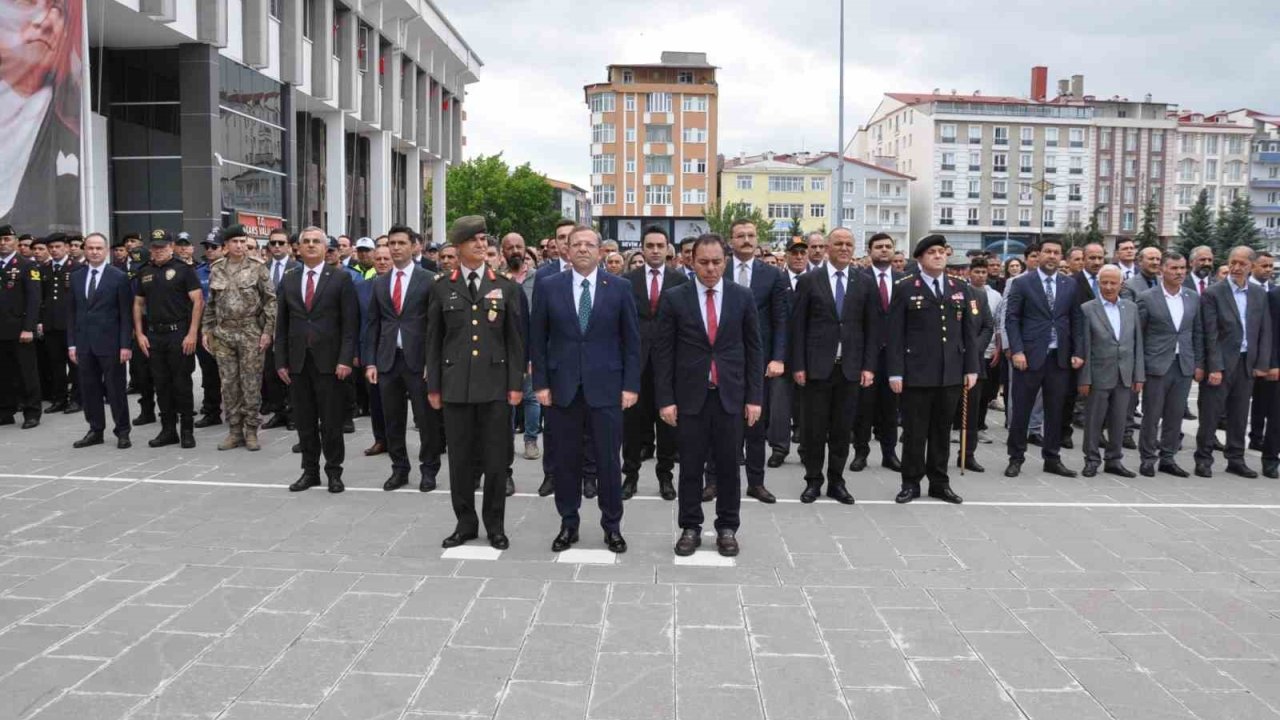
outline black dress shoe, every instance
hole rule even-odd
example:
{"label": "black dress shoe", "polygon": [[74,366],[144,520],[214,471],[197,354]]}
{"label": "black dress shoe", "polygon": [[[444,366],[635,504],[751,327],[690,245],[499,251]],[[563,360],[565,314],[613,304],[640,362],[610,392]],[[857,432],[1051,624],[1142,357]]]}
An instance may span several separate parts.
{"label": "black dress shoe", "polygon": [[140,426],[155,423],[157,418],[153,412],[142,412],[140,415],[132,420],[132,425],[136,426]]}
{"label": "black dress shoe", "polygon": [[1188,408],[1184,412],[1184,420],[1194,420],[1198,419],[1198,416]]}
{"label": "black dress shoe", "polygon": [[622,498],[624,501],[632,498],[635,494],[637,490],[638,479],[634,478],[628,478],[623,481],[621,488]]}
{"label": "black dress shoe", "polygon": [[961,504],[963,501],[962,497],[957,494],[948,486],[941,488],[935,489],[931,487],[928,493],[929,497],[937,499],[952,504]]}
{"label": "black dress shoe", "polygon": [[1099,467],[1099,463],[1090,461],[1086,461],[1086,462],[1081,474],[1085,477],[1089,477],[1091,478],[1096,476]]}
{"label": "black dress shoe", "polygon": [[561,552],[568,549],[579,540],[578,529],[562,526],[558,534],[553,541],[551,548],[553,552]]}
{"label": "black dress shoe", "polygon": [[833,484],[828,482],[828,487],[827,496],[843,504],[850,505],[855,504],[855,499],[849,492],[843,483]]}
{"label": "black dress shoe", "polygon": [[514,495],[516,491],[513,476],[509,473],[506,479],[505,494],[506,497],[510,497]]}
{"label": "black dress shoe", "polygon": [[433,475],[424,475],[421,480],[419,486],[419,492],[429,492],[434,491],[437,487],[437,478]]}
{"label": "black dress shoe", "polygon": [[1122,446],[1124,449],[1137,450],[1137,444],[1132,436],[1127,436],[1122,441]]}
{"label": "black dress shoe", "polygon": [[499,533],[488,536],[491,547],[500,550],[507,550],[510,546],[509,538],[504,534]]}
{"label": "black dress shoe", "polygon": [[918,488],[911,488],[903,487],[895,497],[895,502],[899,504],[907,504],[920,497],[920,492]]}
{"label": "black dress shoe", "polygon": [[776,497],[762,484],[747,487],[746,495],[766,504],[772,504],[776,503]]}
{"label": "black dress shoe", "polygon": [[1065,467],[1060,460],[1046,460],[1044,464],[1044,471],[1053,474],[1069,478],[1073,478],[1077,476],[1076,472]]}
{"label": "black dress shoe", "polygon": [[1213,441],[1212,449],[1217,452],[1225,452],[1226,448],[1224,444],[1219,440],[1215,437]]}
{"label": "black dress shoe", "polygon": [[1158,464],[1158,471],[1162,473],[1168,474],[1176,477],[1183,478],[1189,477],[1189,473],[1172,461]]}
{"label": "black dress shoe", "polygon": [[71,400],[62,411],[65,414],[76,414],[82,412],[82,406],[77,402]]}
{"label": "black dress shoe", "polygon": [[582,488],[582,496],[586,499],[591,499],[595,498],[598,492],[598,483],[597,479],[591,478],[583,481]]}
{"label": "black dress shoe", "polygon": [[355,429],[353,421],[349,419],[344,421],[343,425],[342,430],[344,434],[355,434]]}
{"label": "black dress shoe", "polygon": [[442,542],[442,547],[446,549],[456,547],[465,544],[465,543],[478,537],[477,533],[472,533],[464,534],[456,531],[445,538]]}
{"label": "black dress shoe", "polygon": [[1258,473],[1243,462],[1229,462],[1226,467],[1226,472],[1245,478],[1249,479],[1258,478]]}
{"label": "black dress shoe", "polygon": [[1063,437],[1060,442],[1060,447],[1066,449],[1074,449],[1074,444],[1072,438],[1068,437]]}
{"label": "black dress shoe", "polygon": [[740,549],[739,544],[736,538],[736,531],[726,528],[718,531],[717,536],[717,548],[720,555],[726,557],[736,557],[739,553]]}
{"label": "black dress shoe", "polygon": [[45,413],[58,413],[64,411],[67,405],[66,401],[55,401],[45,409]]}
{"label": "black dress shoe", "polygon": [[304,491],[312,487],[320,486],[320,478],[316,475],[305,473],[289,486],[289,490],[292,492]]}
{"label": "black dress shoe", "polygon": [[128,434],[117,436],[117,449],[128,449],[132,447],[132,443]]}
{"label": "black dress shoe", "polygon": [[694,529],[683,529],[675,544],[674,551],[677,556],[686,557],[692,555],[701,544],[701,536],[699,531]]}
{"label": "black dress shoe", "polygon": [[867,465],[867,457],[864,455],[855,455],[849,466],[849,470],[855,472],[859,472],[865,469]]}
{"label": "black dress shoe", "polygon": [[261,425],[261,429],[274,429],[287,426],[287,419],[279,413],[276,413],[269,418],[266,422]]}
{"label": "black dress shoe", "polygon": [[104,438],[103,433],[90,431],[81,439],[73,442],[73,448],[78,449],[91,446],[104,444]]}
{"label": "black dress shoe", "polygon": [[385,482],[383,486],[383,491],[393,491],[405,486],[408,481],[408,473],[394,470],[392,474]]}
{"label": "black dress shoe", "polygon": [[1024,460],[1016,459],[1011,459],[1008,464],[1004,472],[1004,476],[1009,478],[1018,477]]}
{"label": "black dress shoe", "polygon": [[1116,462],[1117,463],[1106,463],[1104,469],[1106,473],[1126,478],[1131,478],[1136,477],[1135,473],[1120,463]]}
{"label": "black dress shoe", "polygon": [[1269,479],[1280,479],[1280,463],[1274,462],[1264,462],[1262,466],[1262,475]]}
{"label": "black dress shoe", "polygon": [[766,463],[768,468],[776,468],[780,467],[784,464],[787,453],[775,450],[771,454]]}
{"label": "black dress shoe", "polygon": [[659,493],[663,500],[672,501],[677,498],[677,492],[670,478],[665,480],[659,479]]}
{"label": "black dress shoe", "polygon": [[40,415],[33,415],[25,418],[21,426],[22,430],[32,429],[39,426],[40,422]]}
{"label": "black dress shoe", "polygon": [[1261,452],[1263,449],[1263,444],[1261,440],[1251,439],[1247,445],[1247,449],[1251,451],[1257,451]]}
{"label": "black dress shoe", "polygon": [[966,471],[982,473],[985,472],[985,468],[981,465],[974,458],[970,458],[964,462],[963,466]]}
{"label": "black dress shoe", "polygon": [[1197,477],[1208,478],[1212,478],[1213,476],[1211,466],[1205,463],[1196,462],[1194,469],[1194,473]]}
{"label": "black dress shoe", "polygon": [[211,414],[204,414],[194,422],[194,427],[199,428],[205,428],[220,425],[222,422],[221,418],[217,415]]}
{"label": "black dress shoe", "polygon": [[148,445],[153,448],[163,447],[178,444],[180,441],[180,437],[174,428],[164,428],[159,435],[148,442]]}
{"label": "black dress shoe", "polygon": [[300,442],[296,442],[291,447],[291,452],[294,454],[301,454],[302,450],[302,446]]}
{"label": "black dress shoe", "polygon": [[1030,433],[1027,437],[1027,441],[1030,445],[1041,446],[1043,445],[1043,436],[1038,433]]}
{"label": "black dress shoe", "polygon": [[821,484],[808,483],[806,486],[800,497],[801,502],[807,504],[815,502],[821,494]]}
{"label": "black dress shoe", "polygon": [[345,486],[341,478],[329,478],[328,483],[328,492],[335,494],[344,492]]}
{"label": "black dress shoe", "polygon": [[620,532],[606,532],[605,537],[605,541],[607,549],[616,554],[621,554],[626,552],[627,548],[627,544]]}
{"label": "black dress shoe", "polygon": [[902,468],[900,460],[896,454],[890,454],[882,459],[882,467],[890,470],[894,472],[900,472]]}
{"label": "black dress shoe", "polygon": [[0,417],[0,426],[12,425],[16,423],[13,415],[5,415]]}
{"label": "black dress shoe", "polygon": [[1139,474],[1145,477],[1155,477],[1155,464],[1151,462],[1140,462]]}
{"label": "black dress shoe", "polygon": [[701,499],[702,502],[709,502],[716,499],[718,490],[715,484],[705,486],[702,492]]}
{"label": "black dress shoe", "polygon": [[545,497],[554,493],[554,479],[548,475],[543,477],[544,478],[537,491],[537,494],[541,497]]}

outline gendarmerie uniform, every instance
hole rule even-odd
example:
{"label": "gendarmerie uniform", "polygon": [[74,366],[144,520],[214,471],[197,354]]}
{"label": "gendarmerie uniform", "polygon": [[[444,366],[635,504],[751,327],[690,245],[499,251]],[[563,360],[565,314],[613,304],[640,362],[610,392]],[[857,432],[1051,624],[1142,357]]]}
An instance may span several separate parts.
{"label": "gendarmerie uniform", "polygon": [[[70,388],[68,392],[68,367],[67,338],[68,316],[70,310],[71,274],[79,265],[68,256],[59,261],[50,259],[41,271],[42,291],[41,321],[44,337],[44,363],[49,381],[48,396],[53,405],[48,408],[50,412],[64,411],[72,404],[79,405],[78,373],[70,373]],[[66,239],[61,233],[46,237],[46,243]],[[78,406],[73,412],[79,412]]]}
{"label": "gendarmerie uniform", "polygon": [[[194,305],[189,293],[201,291],[200,280],[193,267],[174,256],[162,265],[149,263],[140,270],[137,279],[137,298],[144,300],[145,310],[143,330],[150,344],[149,364],[159,406],[163,437],[178,442],[178,437],[173,435],[180,419],[183,440],[190,439],[194,422],[193,375],[196,355],[182,353],[183,338],[191,331]],[[164,241],[168,239],[164,231],[158,230]],[[157,442],[154,446],[175,443]],[[161,241],[153,235],[152,243]]]}
{"label": "gendarmerie uniform", "polygon": [[[0,425],[13,424],[14,412],[21,410],[24,417],[23,429],[38,426],[43,407],[34,334],[40,319],[41,293],[41,274],[39,266],[16,251],[8,257],[0,256]],[[4,226],[0,228],[0,235],[16,235],[12,227]],[[24,331],[32,334],[31,342],[21,342],[19,338]]]}

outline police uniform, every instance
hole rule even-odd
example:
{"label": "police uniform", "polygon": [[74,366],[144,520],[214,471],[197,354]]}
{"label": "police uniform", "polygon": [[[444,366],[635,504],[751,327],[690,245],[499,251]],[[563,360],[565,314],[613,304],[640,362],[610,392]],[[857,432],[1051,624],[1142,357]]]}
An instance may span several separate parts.
{"label": "police uniform", "polygon": [[[129,369],[129,382],[127,390],[129,394],[137,393],[140,411],[138,416],[131,421],[134,426],[140,426],[156,422],[154,382],[150,368],[149,359],[142,353],[135,337],[131,341],[132,354],[128,365]],[[138,274],[145,264],[140,251],[135,250],[129,252],[123,261],[117,262],[113,260],[112,264],[127,274],[134,295],[137,295],[139,288],[137,281]],[[127,246],[127,241],[141,238],[135,233],[129,233],[116,247]]]}
{"label": "police uniform", "polygon": [[[978,320],[978,308],[971,303],[962,283],[943,274],[936,280],[918,270],[896,282],[886,329],[888,340],[887,372],[891,380],[902,380],[901,411],[903,424],[902,489],[897,502],[909,502],[919,495],[920,480],[927,475],[930,482],[929,494],[953,502],[961,499],[950,491],[948,469],[951,421],[963,390],[964,375],[976,373],[980,355],[971,340],[977,334],[972,325]],[[916,259],[931,247],[945,245],[945,239],[938,234],[920,240],[915,252]]]}
{"label": "police uniform", "polygon": [[[70,373],[70,388],[68,392],[68,371],[67,334],[69,306],[71,289],[71,273],[79,266],[68,255],[59,262],[51,259],[41,271],[42,291],[41,323],[43,331],[43,362],[48,380],[47,395],[52,404],[47,411],[71,413],[79,412],[78,373]],[[45,238],[46,243],[66,240],[66,236],[56,233]]]}
{"label": "police uniform", "polygon": [[[202,398],[200,410],[201,417],[195,421],[194,426],[200,428],[215,426],[221,424],[222,405],[220,377],[216,360],[202,342],[197,344],[196,359],[201,370]],[[209,278],[211,262],[203,261],[195,265],[195,271],[200,283],[204,301],[207,307],[209,296]],[[205,247],[221,247],[221,241],[212,233],[201,245]]]}
{"label": "police uniform", "polygon": [[[149,342],[149,362],[160,408],[161,434],[148,443],[152,448],[181,443],[184,448],[195,447],[193,431],[194,411],[192,380],[195,364],[194,354],[183,353],[183,339],[192,331],[195,306],[189,293],[201,291],[200,281],[193,268],[174,256],[160,266],[151,261],[139,273],[135,303],[145,311],[144,323],[134,331],[143,333]],[[151,239],[152,246],[169,244],[168,232],[155,229]],[[178,420],[181,424],[181,435],[178,434]]]}
{"label": "police uniform", "polygon": [[[39,423],[43,408],[34,333],[40,318],[41,292],[41,272],[37,265],[15,250],[12,255],[0,258],[0,425],[13,424],[15,411],[22,410],[24,417],[23,429],[35,428]],[[11,226],[0,226],[0,236],[16,236]],[[31,339],[25,342],[21,340],[22,333],[31,333]]]}

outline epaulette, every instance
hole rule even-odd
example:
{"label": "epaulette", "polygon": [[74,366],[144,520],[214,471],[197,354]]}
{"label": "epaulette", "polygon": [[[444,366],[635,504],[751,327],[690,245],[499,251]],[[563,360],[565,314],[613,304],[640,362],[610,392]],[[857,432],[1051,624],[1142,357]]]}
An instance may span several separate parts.
{"label": "epaulette", "polygon": [[258,257],[254,255],[246,255],[247,259],[254,261],[260,264],[265,264],[265,261]]}
{"label": "epaulette", "polygon": [[917,278],[917,273],[909,273],[900,278],[895,284],[895,286],[916,278]]}
{"label": "epaulette", "polygon": [[438,272],[435,276],[435,280],[439,280],[445,277],[447,273],[442,271],[443,272]]}

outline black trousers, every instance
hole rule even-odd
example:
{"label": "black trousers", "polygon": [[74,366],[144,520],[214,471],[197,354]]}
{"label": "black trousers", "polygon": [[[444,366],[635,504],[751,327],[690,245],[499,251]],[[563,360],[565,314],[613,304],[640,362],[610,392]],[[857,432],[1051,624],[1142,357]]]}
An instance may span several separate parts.
{"label": "black trousers", "polygon": [[323,450],[325,475],[330,480],[341,479],[345,454],[343,427],[345,395],[340,390],[341,382],[334,373],[319,373],[312,358],[308,354],[301,369],[290,371],[290,393],[294,412],[294,420],[302,451],[301,467],[306,474],[319,476],[320,455]]}
{"label": "black trousers", "polygon": [[678,494],[680,528],[701,531],[704,518],[701,497],[703,485],[703,468],[708,458],[714,458],[718,469],[715,475],[717,491],[715,528],[737,530],[740,525],[741,483],[737,460],[737,452],[745,425],[743,414],[727,412],[722,405],[718,390],[709,390],[699,413],[679,413],[676,429],[681,456],[681,464]]}
{"label": "black trousers", "polygon": [[1270,424],[1270,409],[1277,396],[1277,382],[1255,381],[1252,393],[1252,401],[1250,413],[1250,421],[1248,437],[1251,443],[1262,443]]}
{"label": "black trousers", "polygon": [[1010,421],[1007,445],[1010,460],[1025,460],[1027,437],[1030,416],[1037,394],[1043,393],[1043,405],[1044,417],[1042,458],[1046,460],[1056,460],[1060,458],[1062,419],[1068,383],[1072,376],[1072,370],[1058,366],[1058,353],[1066,350],[1050,350],[1042,366],[1037,370],[1020,371],[1013,368],[1010,388],[1013,405]]}
{"label": "black trousers", "polygon": [[926,387],[910,387],[904,387],[901,399],[903,423],[902,487],[918,489],[922,478],[928,476],[931,491],[949,486],[948,468],[951,422],[962,392],[962,386]]}
{"label": "black trousers", "polygon": [[[989,381],[980,377],[969,392],[967,435],[967,440],[964,447],[966,459],[973,459],[980,425],[980,418],[985,407],[982,399]],[[962,433],[965,429],[963,417],[964,405],[963,401],[964,395],[963,391],[957,395],[957,401],[953,412],[954,422],[953,429]],[[957,456],[958,458],[960,445],[957,444]]]}
{"label": "black trousers", "polygon": [[[998,396],[1002,386],[1001,378],[1005,375],[1003,360],[998,361],[996,367],[992,368],[989,364],[989,358],[982,361],[988,364],[987,377],[978,385],[983,389],[979,399],[978,428],[986,427],[990,402],[994,401]],[[976,398],[970,396],[971,403]]]}
{"label": "black trousers", "polygon": [[1226,449],[1224,455],[1228,462],[1243,462],[1249,409],[1249,402],[1255,381],[1244,354],[1233,354],[1229,352],[1224,355],[1224,363],[1230,366],[1224,369],[1222,382],[1216,386],[1209,385],[1207,379],[1200,384],[1198,399],[1200,422],[1196,438],[1195,463],[1213,465],[1213,446],[1219,421],[1226,417]]}
{"label": "black trousers", "polygon": [[[213,355],[204,349],[203,345],[197,345],[196,357],[201,373],[202,399],[200,411],[202,415],[217,417],[221,416],[221,383],[217,363]],[[270,368],[274,375],[274,364]]]}
{"label": "black trousers", "polygon": [[69,374],[68,369],[69,361],[68,357],[67,338],[65,330],[46,329],[43,345],[44,353],[44,363],[49,384],[45,388],[48,399],[53,402],[60,402],[78,399],[77,385],[78,380],[75,374],[70,376],[70,391],[68,387]]}
{"label": "black trousers", "polygon": [[451,499],[456,518],[456,531],[465,535],[478,534],[479,522],[475,509],[475,493],[477,481],[473,465],[476,458],[481,460],[484,474],[482,509],[483,521],[488,535],[504,534],[506,468],[509,463],[508,456],[513,451],[509,427],[511,407],[503,400],[484,403],[444,403],[443,408],[443,423],[449,444],[448,460]]}
{"label": "black trousers", "polygon": [[675,462],[676,430],[659,419],[653,383],[653,372],[651,365],[642,372],[640,393],[637,403],[623,413],[622,475],[630,481],[637,481],[641,464],[641,452],[643,448],[655,445],[656,475],[659,480],[670,482],[673,478]]}
{"label": "black trousers", "polygon": [[154,332],[147,334],[150,345],[150,355],[148,362],[151,371],[162,422],[165,426],[172,426],[180,415],[184,418],[192,416],[194,412],[193,385],[192,375],[195,367],[195,356],[182,353],[182,342],[185,332],[180,330],[169,332]]}
{"label": "black trousers", "polygon": [[289,402],[289,392],[287,387],[279,377],[275,370],[276,366],[274,355],[274,344],[267,348],[264,355],[263,372],[263,379],[261,395],[263,413],[278,413],[288,418]]}
{"label": "black trousers", "polygon": [[829,378],[822,380],[808,379],[802,390],[804,397],[804,418],[801,429],[806,483],[820,486],[824,479],[823,467],[826,460],[826,479],[830,487],[844,484],[843,472],[850,445],[850,434],[857,402],[859,384],[845,378],[838,362],[834,367]]}
{"label": "black trousers", "polygon": [[880,445],[882,457],[890,457],[897,453],[899,397],[890,388],[881,352],[881,359],[875,371],[875,381],[869,388],[859,388],[858,413],[854,423],[853,442],[855,455],[864,457],[869,455],[871,439],[873,432]]}
{"label": "black trousers", "polygon": [[437,444],[439,415],[427,413],[426,388],[422,372],[410,371],[404,361],[402,352],[397,350],[394,365],[385,372],[378,372],[378,384],[373,387],[379,391],[371,394],[371,410],[374,405],[373,398],[378,398],[385,431],[385,440],[393,470],[408,473],[410,469],[406,440],[408,412],[411,408],[417,429],[419,444],[418,460],[422,476],[436,478],[441,465],[440,450]]}
{"label": "black trousers", "polygon": [[593,456],[598,484],[597,503],[601,513],[601,525],[605,532],[619,532],[622,515],[620,449],[622,434],[622,411],[620,405],[601,408],[589,407],[580,388],[572,400],[566,407],[554,403],[544,408],[548,435],[555,434],[553,466],[554,470],[556,504],[563,527],[578,528],[580,521],[582,478],[585,473],[585,445],[589,443],[594,446]]}
{"label": "black trousers", "polygon": [[132,358],[129,363],[129,376],[134,389],[139,395],[139,407],[145,413],[153,413],[155,408],[155,393],[153,376],[148,358],[140,351],[135,338],[132,342]]}
{"label": "black trousers", "polygon": [[[761,418],[753,427],[746,427],[743,420],[741,448],[742,447],[748,487],[762,486],[764,482],[766,448],[768,447],[768,427],[771,409],[770,394],[768,390],[770,379],[761,377],[765,389],[763,393]],[[713,466],[719,468],[718,460]]]}
{"label": "black trousers", "polygon": [[77,354],[78,373],[82,392],[82,409],[91,432],[103,433],[105,429],[104,396],[110,405],[114,424],[114,433],[117,437],[129,434],[131,426],[126,395],[125,365],[120,362],[118,355],[100,356],[86,352]]}
{"label": "black trousers", "polygon": [[[376,442],[386,443],[386,430],[385,417],[381,395],[381,390],[370,393],[370,416],[372,433]],[[441,437],[437,427],[437,431],[432,434],[433,441],[437,443],[437,462],[441,445],[437,440]],[[434,412],[434,422],[438,425],[440,421],[438,412]],[[415,415],[415,425],[420,425],[419,418],[423,416]],[[437,471],[440,467],[437,463]]]}
{"label": "black trousers", "polygon": [[51,402],[54,400],[53,395],[53,383],[50,376],[50,366],[47,347],[45,339],[43,335],[38,335],[35,340],[38,374],[42,395],[42,400]]}
{"label": "black trousers", "polygon": [[20,410],[26,415],[39,417],[43,409],[37,357],[37,350],[35,342],[24,343],[14,340],[0,340],[0,414],[12,416],[16,410]]}

